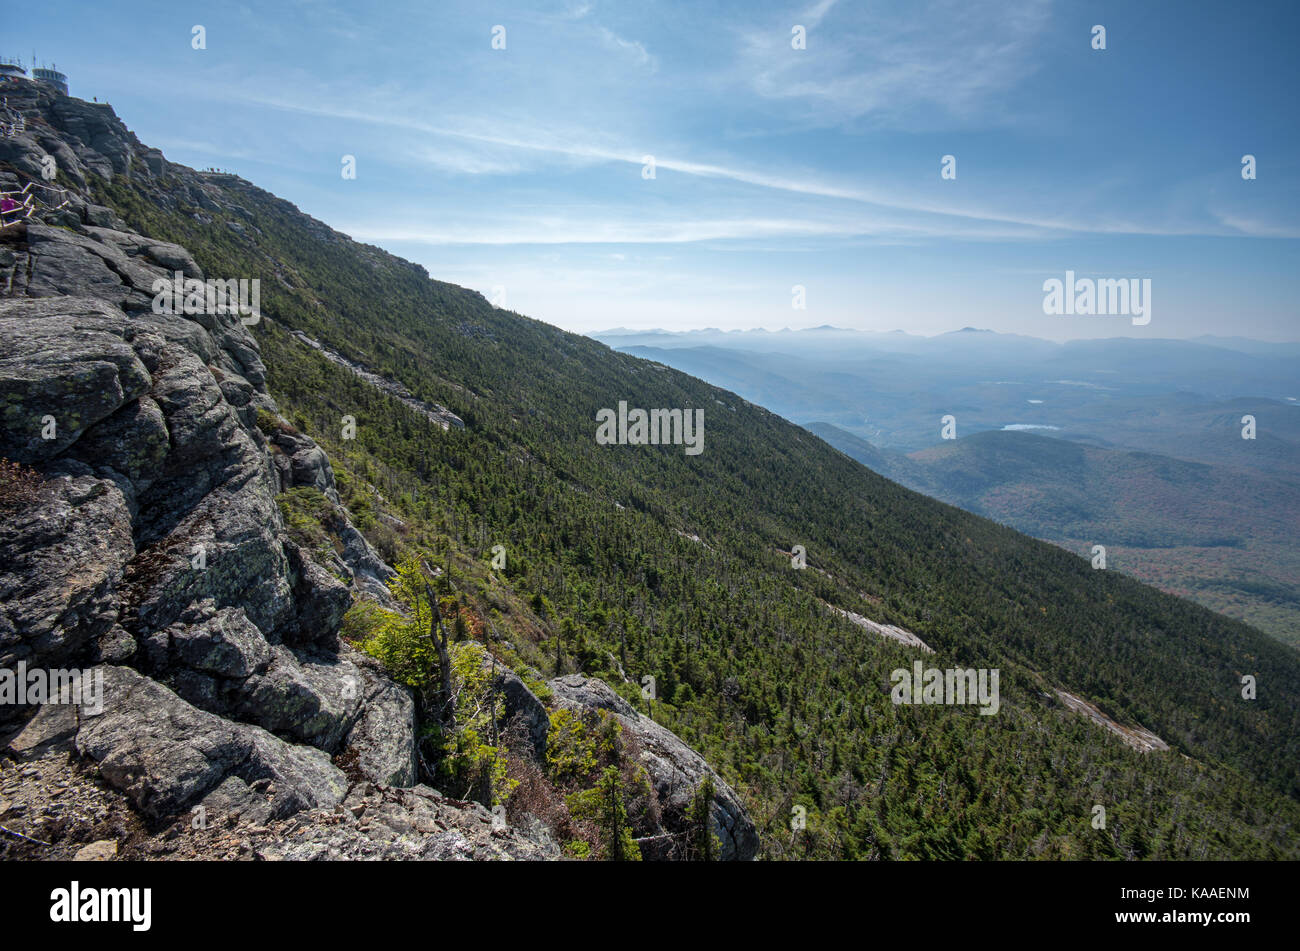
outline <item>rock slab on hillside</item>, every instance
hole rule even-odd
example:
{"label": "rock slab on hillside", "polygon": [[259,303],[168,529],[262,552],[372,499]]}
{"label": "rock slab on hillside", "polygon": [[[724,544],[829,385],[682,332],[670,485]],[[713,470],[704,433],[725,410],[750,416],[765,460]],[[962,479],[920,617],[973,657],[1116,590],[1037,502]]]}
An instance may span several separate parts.
{"label": "rock slab on hillside", "polygon": [[714,832],[720,841],[720,859],[747,861],[755,856],[758,846],[757,831],[736,793],[700,755],[669,730],[640,713],[602,681],[580,674],[572,674],[550,680],[548,684],[558,705],[578,711],[603,710],[615,716],[641,749],[640,757],[663,811],[663,821],[669,833],[679,833],[686,828],[686,816],[692,797],[706,776],[711,777],[716,788],[711,811]]}

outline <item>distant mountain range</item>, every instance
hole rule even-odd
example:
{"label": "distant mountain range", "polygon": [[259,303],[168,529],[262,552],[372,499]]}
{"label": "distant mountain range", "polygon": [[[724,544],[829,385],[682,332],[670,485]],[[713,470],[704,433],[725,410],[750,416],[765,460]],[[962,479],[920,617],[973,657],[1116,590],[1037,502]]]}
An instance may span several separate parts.
{"label": "distant mountain range", "polygon": [[[618,327],[587,333],[592,337],[617,348],[646,346],[690,347],[713,343],[761,349],[764,344],[777,343],[801,347],[824,344],[831,339],[877,347],[888,346],[920,350],[960,335],[981,334],[995,338],[1004,343],[1015,340],[1036,342],[1047,348],[1070,348],[1082,344],[1108,342],[1095,340],[1081,340],[1058,343],[1035,337],[967,326],[953,331],[931,336],[912,334],[900,329],[889,331],[868,331],[822,325],[810,328],[770,330],[762,328],[743,330],[723,330],[718,328],[672,331],[663,328],[641,329]],[[1300,356],[1300,341],[1265,341],[1235,336],[1200,335],[1192,338],[1157,338],[1143,342],[1190,344],[1263,356]],[[1113,342],[1132,343],[1135,338],[1109,338]]]}

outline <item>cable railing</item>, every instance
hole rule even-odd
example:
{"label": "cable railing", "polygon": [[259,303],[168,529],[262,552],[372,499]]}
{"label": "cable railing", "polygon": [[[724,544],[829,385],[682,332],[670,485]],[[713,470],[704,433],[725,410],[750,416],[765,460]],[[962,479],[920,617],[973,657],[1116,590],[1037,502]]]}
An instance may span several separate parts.
{"label": "cable railing", "polygon": [[23,114],[8,107],[7,96],[0,105],[0,134],[7,138],[26,132],[25,118]]}
{"label": "cable railing", "polygon": [[[69,199],[66,190],[58,187],[29,181],[20,190],[0,191],[0,230],[10,227],[28,219],[39,212],[55,211],[67,206]],[[52,194],[49,198],[39,196],[38,191]]]}

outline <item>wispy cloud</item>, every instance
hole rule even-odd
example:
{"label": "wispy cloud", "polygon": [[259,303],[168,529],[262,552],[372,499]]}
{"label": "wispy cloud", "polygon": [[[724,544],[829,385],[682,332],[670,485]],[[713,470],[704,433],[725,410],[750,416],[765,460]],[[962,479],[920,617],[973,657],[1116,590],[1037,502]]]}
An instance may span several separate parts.
{"label": "wispy cloud", "polygon": [[[342,230],[360,240],[375,242],[392,241],[434,245],[445,244],[519,245],[528,244],[680,244],[713,241],[753,242],[781,238],[873,237],[891,236],[906,240],[950,236],[951,227],[887,216],[852,217],[839,219],[750,217],[728,218],[676,218],[668,220],[635,217],[628,209],[593,208],[587,216],[534,215],[514,216],[501,222],[483,221],[480,216],[469,222],[442,221],[437,227],[403,225],[387,220],[341,224]],[[1022,240],[1037,236],[1029,229],[1010,227],[990,227],[972,223],[961,232],[967,240]]]}
{"label": "wispy cloud", "polygon": [[628,56],[636,65],[646,67],[652,70],[657,68],[657,59],[649,53],[642,42],[628,40],[621,37],[608,28],[601,25],[597,30],[606,47]]}
{"label": "wispy cloud", "polygon": [[[406,0],[376,7],[321,0],[216,9],[208,15],[209,49],[199,53],[164,19],[143,20],[124,31],[111,8],[68,0],[57,13],[35,4],[12,28],[57,35],[78,95],[108,98],[142,138],[188,164],[233,167],[330,224],[412,256],[439,277],[510,270],[512,304],[537,303],[537,315],[565,322],[582,310],[607,325],[613,295],[621,319],[736,322],[787,319],[783,285],[807,284],[822,322],[850,323],[867,312],[906,326],[928,307],[938,330],[960,309],[962,323],[1032,305],[1034,283],[1006,279],[1005,269],[1095,261],[1101,273],[1153,272],[1181,321],[1249,306],[1278,323],[1294,324],[1297,200],[1291,159],[1298,126],[1285,100],[1295,52],[1277,27],[1238,18],[1216,23],[1215,56],[1204,56],[1204,25],[1165,4],[1136,16],[1123,5],[1093,13],[1063,0],[730,0],[716,5],[670,0],[618,5],[597,0],[429,4]],[[702,303],[699,289],[728,283],[770,287],[753,299],[736,292]],[[1111,50],[1090,52],[1087,31],[1094,18],[1111,26]],[[1260,179],[1243,182],[1236,161],[1246,151],[1261,153]],[[662,255],[685,283],[669,286],[647,258]],[[960,179],[940,180],[940,155],[958,156]],[[509,26],[509,49],[491,49],[489,25]],[[339,158],[356,154],[358,178],[341,179]],[[807,30],[807,49],[791,49],[791,27]],[[655,157],[656,179],[641,177],[646,154]],[[81,32],[66,29],[71,3]]]}
{"label": "wispy cloud", "polygon": [[802,24],[808,26],[817,26],[825,16],[836,4],[838,0],[821,0],[804,13],[801,18]]}
{"label": "wispy cloud", "polygon": [[[416,118],[410,113],[390,113],[343,107],[332,101],[308,102],[257,93],[234,93],[234,99],[243,103],[344,121],[385,126],[419,133],[437,139],[452,139],[492,147],[592,163],[620,163],[641,167],[646,151],[593,141],[584,130],[566,130],[562,135],[553,130],[531,129],[532,137],[490,131],[484,122],[458,125],[457,119],[436,123]],[[922,199],[900,197],[896,188],[894,193],[827,181],[813,177],[800,177],[734,166],[696,161],[655,153],[656,170],[674,172],[694,177],[720,179],[784,193],[834,199],[870,205],[883,209],[1055,231],[1093,231],[1087,223],[1037,218],[985,209],[965,208]],[[455,171],[492,173],[519,168],[502,158],[438,157],[436,146],[418,150],[432,163]],[[490,127],[523,128],[522,123],[497,118]],[[1097,229],[1106,231],[1141,232],[1141,226],[1122,226]]]}
{"label": "wispy cloud", "polygon": [[[1119,213],[1111,202],[1091,210],[1076,201],[1071,211],[1059,208],[1049,215],[1022,210],[1035,202],[1029,191],[1018,196],[1021,207],[997,207],[973,198],[938,200],[930,195],[910,194],[893,181],[886,187],[836,180],[821,174],[777,171],[689,159],[655,151],[656,174],[675,173],[702,180],[713,179],[740,184],[775,193],[853,203],[870,209],[920,216],[925,220],[892,232],[841,230],[845,234],[886,234],[970,237],[973,225],[983,225],[983,235],[1014,238],[1076,234],[1157,235],[1213,235],[1240,234],[1273,237],[1290,235],[1274,227],[1253,227],[1248,220],[1203,213],[1196,217],[1184,209],[1175,220],[1134,209]],[[235,87],[218,92],[209,86],[207,92],[231,102],[351,123],[389,128],[424,137],[418,145],[403,140],[399,150],[412,160],[451,173],[473,175],[506,175],[536,172],[538,161],[558,161],[567,167],[616,163],[641,168],[647,150],[618,144],[611,133],[549,124],[545,127],[503,114],[489,119],[448,116],[435,121],[418,117],[416,110],[393,110],[378,103],[394,101],[392,96],[377,97],[376,104],[347,106],[334,99],[306,100]]]}
{"label": "wispy cloud", "polygon": [[1300,237],[1300,231],[1295,226],[1244,214],[1228,212],[1219,212],[1214,217],[1226,227],[1244,236],[1255,237],[1296,239]]}
{"label": "wispy cloud", "polygon": [[742,53],[738,65],[757,94],[769,100],[796,103],[811,119],[828,125],[868,119],[875,125],[903,125],[931,121],[933,112],[962,123],[978,122],[1000,109],[997,97],[1030,78],[1037,67],[1038,40],[1052,22],[1052,0],[1030,0],[1012,5],[1000,0],[910,0],[905,18],[896,10],[875,5],[840,9],[824,29],[817,29],[835,5],[833,0],[824,0],[802,15],[808,33],[806,50],[791,49],[789,27],[773,20],[761,31],[750,28],[741,33]]}

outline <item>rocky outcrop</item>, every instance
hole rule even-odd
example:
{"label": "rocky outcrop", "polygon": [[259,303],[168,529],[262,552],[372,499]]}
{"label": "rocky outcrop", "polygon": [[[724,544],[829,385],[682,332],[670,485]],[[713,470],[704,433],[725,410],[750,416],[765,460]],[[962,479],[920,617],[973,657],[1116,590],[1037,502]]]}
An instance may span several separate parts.
{"label": "rocky outcrop", "polygon": [[[164,210],[184,202],[195,221],[210,223],[203,211],[239,214],[238,233],[257,232],[251,217],[208,177],[171,164],[124,129],[112,112],[27,83],[11,97],[27,117],[26,132],[0,140],[0,189],[40,181],[43,158],[56,157],[61,201],[0,235],[0,456],[0,550],[0,667],[73,668],[103,682],[95,704],[63,692],[35,708],[0,704],[0,789],[19,789],[49,817],[62,809],[26,779],[51,777],[93,818],[44,857],[233,857],[275,859],[412,858],[556,858],[560,850],[535,815],[505,825],[503,811],[452,799],[418,783],[415,703],[410,691],[338,639],[342,617],[357,597],[397,609],[386,585],[394,574],[348,518],[327,453],[282,418],[269,391],[256,333],[234,312],[173,313],[154,304],[158,280],[210,278],[184,247],[131,232],[116,212],[92,201],[89,180],[129,178]],[[596,681],[563,677],[552,684],[558,703],[611,710],[621,721],[654,787],[665,839],[681,835],[691,795],[710,770],[698,754]],[[492,686],[504,700],[511,750],[544,768],[550,716],[545,705],[511,669],[497,666]],[[725,858],[752,858],[757,838],[733,791],[717,778],[713,820]],[[303,336],[302,341],[446,429],[465,425],[455,415]],[[322,498],[335,551],[307,551],[302,531],[287,530],[280,506]],[[0,812],[14,808],[42,827],[27,805],[0,798]],[[230,277],[294,280],[279,273]],[[343,240],[321,225],[321,240]]]}
{"label": "rocky outcrop", "polygon": [[549,713],[543,703],[513,670],[500,664],[494,664],[491,676],[492,689],[501,696],[504,710],[504,721],[501,725],[507,729],[516,728],[527,743],[532,756],[539,762],[545,762],[548,734],[550,727]]}
{"label": "rocky outcrop", "polygon": [[[76,859],[367,860],[534,860],[559,858],[558,844],[538,823],[506,824],[480,805],[447,798],[425,785],[396,788],[328,773],[324,802],[283,816],[287,803],[279,784],[269,776],[246,780],[233,768],[203,794],[176,784],[160,784],[158,770],[172,756],[182,756],[173,743],[160,741],[170,731],[154,729],[148,744],[154,754],[139,761],[150,766],[135,783],[123,783],[133,793],[161,792],[192,803],[171,819],[153,820],[129,796],[86,771],[96,763],[77,754],[80,713],[74,705],[49,705],[10,740],[0,761],[0,820],[12,834],[0,836],[0,859]],[[198,712],[160,694],[155,712],[187,724]],[[230,760],[230,746],[205,737],[203,749],[218,763]],[[130,753],[125,737],[113,740],[121,764]],[[100,742],[117,728],[106,722],[98,727]],[[335,782],[347,782],[345,793],[337,798]],[[254,775],[254,761],[244,760],[245,774]]]}
{"label": "rocky outcrop", "polygon": [[826,602],[821,602],[833,611],[860,627],[877,635],[897,641],[907,646],[917,648],[927,653],[934,653],[933,649],[913,633],[897,626],[879,623],[854,612],[839,608]]}
{"label": "rocky outcrop", "polygon": [[[125,569],[135,554],[130,514],[121,490],[112,481],[95,477],[83,464],[54,467],[47,474],[37,503],[5,514],[0,521],[0,666],[13,668],[20,661],[62,668],[115,626],[121,611],[117,594]],[[0,705],[0,719],[9,708]]]}
{"label": "rocky outcrop", "polygon": [[298,433],[281,430],[272,433],[269,438],[271,442],[279,451],[274,457],[283,484],[287,486],[310,486],[317,489],[334,503],[339,503],[333,472],[326,455],[314,441]]}
{"label": "rocky outcrop", "polygon": [[464,422],[446,407],[417,399],[403,384],[386,378],[347,358],[296,329],[292,334],[303,343],[322,354],[328,360],[346,368],[368,383],[387,393],[445,430],[455,427],[464,429]]}
{"label": "rocky outcrop", "polygon": [[[308,808],[333,805],[341,800],[348,786],[342,773],[321,750],[286,742],[263,729],[232,721],[189,705],[165,687],[126,667],[103,667],[103,712],[90,716],[80,707],[75,742],[77,751],[98,764],[100,776],[125,793],[140,811],[153,818],[173,815],[188,809],[231,775],[249,785],[264,781],[275,790],[272,815],[283,816]],[[60,708],[47,704],[41,714]]]}
{"label": "rocky outcrop", "polygon": [[580,674],[572,674],[550,680],[548,684],[558,705],[578,711],[603,710],[614,715],[640,750],[640,759],[647,772],[660,807],[662,822],[668,835],[681,835],[687,828],[687,811],[694,793],[707,775],[713,779],[715,790],[711,811],[714,832],[720,842],[720,859],[747,861],[755,856],[758,846],[757,831],[734,790],[716,774],[703,758],[669,730],[640,713],[602,681]]}
{"label": "rocky outcrop", "polygon": [[1067,709],[1086,717],[1116,735],[1124,742],[1140,752],[1165,752],[1170,749],[1169,745],[1154,733],[1138,725],[1124,725],[1103,713],[1097,706],[1075,695],[1059,689],[1054,689],[1056,696]]}
{"label": "rocky outcrop", "polygon": [[[0,146],[0,176],[8,188],[26,174],[39,178],[41,156],[55,155],[68,204],[3,235],[4,298],[0,304],[0,456],[31,467],[32,497],[13,503],[0,524],[0,665],[54,668],[111,663],[103,668],[129,703],[107,702],[105,713],[78,728],[77,748],[146,813],[156,817],[180,809],[221,783],[270,779],[279,790],[278,813],[338,802],[347,786],[330,757],[341,756],[361,775],[389,786],[414,784],[414,710],[409,692],[338,642],[338,627],[353,598],[367,592],[391,607],[384,583],[392,573],[337,506],[336,523],[345,541],[335,563],[323,565],[288,539],[275,496],[288,487],[313,484],[338,502],[329,458],[307,436],[294,434],[286,472],[273,461],[278,453],[257,425],[259,413],[278,420],[256,339],[236,314],[161,314],[153,308],[156,280],[205,275],[184,247],[131,233],[111,210],[94,204],[83,190],[87,174],[157,176],[167,164],[137,160],[142,148],[109,111],[31,87],[42,112]],[[7,704],[0,717],[31,713]]]}
{"label": "rocky outcrop", "polygon": [[[230,404],[210,365],[222,351],[208,333],[181,318],[125,314],[118,306],[88,297],[0,301],[0,383],[6,427],[0,439],[0,454],[35,466],[42,479],[37,502],[13,513],[0,532],[0,589],[5,595],[0,621],[0,662],[57,667],[104,658],[99,639],[113,633],[115,658],[139,654],[141,669],[171,685],[194,706],[331,754],[339,751],[358,724],[380,717],[395,731],[391,743],[377,744],[370,729],[359,767],[385,782],[413,782],[414,729],[410,698],[379,673],[338,655],[337,629],[352,597],[346,586],[285,537],[274,495],[279,487],[264,439]],[[382,698],[388,709],[367,717],[368,703]],[[228,360],[225,382],[238,372]],[[226,333],[247,333],[236,323]]]}
{"label": "rocky outcrop", "polygon": [[424,784],[402,789],[381,789],[369,784],[358,784],[334,813],[334,821],[317,822],[292,838],[270,839],[258,855],[264,859],[305,861],[347,859],[461,861],[472,860],[547,860],[560,858],[560,850],[550,835],[538,825],[510,826],[481,805],[448,799]]}

